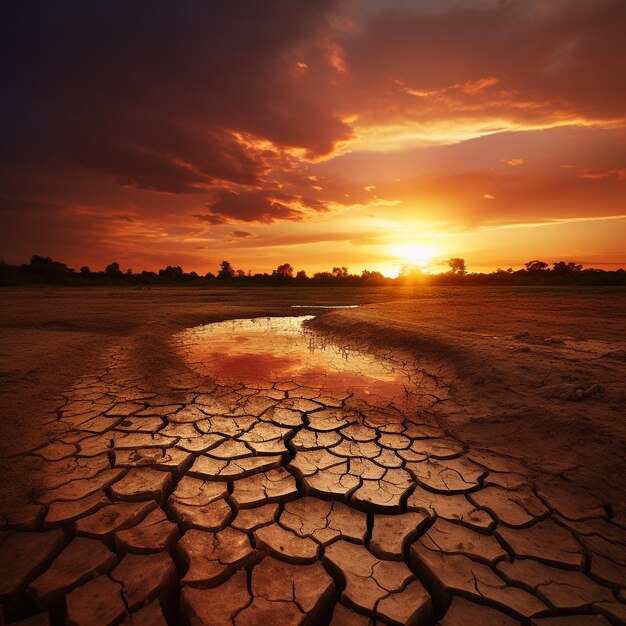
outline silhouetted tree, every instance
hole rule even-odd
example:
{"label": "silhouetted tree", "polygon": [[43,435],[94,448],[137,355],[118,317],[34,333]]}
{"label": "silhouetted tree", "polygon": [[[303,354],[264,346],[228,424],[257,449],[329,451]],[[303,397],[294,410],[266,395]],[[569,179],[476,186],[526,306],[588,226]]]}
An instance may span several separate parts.
{"label": "silhouetted tree", "polygon": [[292,278],[293,276],[294,270],[293,266],[288,263],[280,265],[274,270],[271,275],[283,278]]}
{"label": "silhouetted tree", "polygon": [[90,276],[91,272],[88,266],[84,266],[80,268],[80,272],[81,276],[86,277]]}
{"label": "silhouetted tree", "polygon": [[448,260],[448,265],[450,268],[450,270],[453,274],[463,276],[467,274],[467,270],[465,260],[462,258],[455,257]]}
{"label": "silhouetted tree", "polygon": [[575,272],[580,272],[582,269],[582,265],[574,262],[567,262],[562,261],[553,264],[553,269],[552,271],[556,274],[562,275],[569,274]]}
{"label": "silhouetted tree", "polygon": [[122,276],[122,272],[118,262],[113,262],[106,266],[105,271],[105,275],[109,278],[118,278]]}
{"label": "silhouetted tree", "polygon": [[548,264],[542,261],[537,260],[533,260],[524,264],[528,272],[534,272],[543,271],[548,268]]}
{"label": "silhouetted tree", "polygon": [[173,279],[182,278],[184,274],[182,267],[178,266],[173,266],[169,265],[164,269],[159,270],[158,274],[160,277],[173,278]]}
{"label": "silhouetted tree", "polygon": [[306,274],[305,270],[299,270],[296,275],[296,279],[299,280],[307,280],[308,278],[307,274]]}
{"label": "silhouetted tree", "polygon": [[361,281],[371,284],[378,284],[384,282],[385,278],[381,272],[375,271],[363,270],[361,276]]}
{"label": "silhouetted tree", "polygon": [[158,282],[158,278],[159,278],[156,272],[154,272],[143,270],[140,275],[143,283],[144,282],[149,283],[153,283]]}
{"label": "silhouetted tree", "polygon": [[223,260],[220,265],[220,270],[218,271],[217,278],[222,279],[230,279],[234,277],[235,271],[229,261]]}
{"label": "silhouetted tree", "polygon": [[246,272],[245,271],[241,269],[237,269],[236,272],[236,276],[240,278],[242,278],[246,276]]}
{"label": "silhouetted tree", "polygon": [[332,276],[336,278],[344,278],[348,277],[348,268],[344,266],[340,267],[333,267],[332,272]]}
{"label": "silhouetted tree", "polygon": [[66,264],[56,261],[49,257],[45,257],[38,255],[33,255],[28,265],[22,266],[27,274],[29,274],[41,277],[46,282],[64,282],[75,274],[74,270],[68,267]]}
{"label": "silhouetted tree", "polygon": [[37,273],[45,273],[55,262],[49,257],[45,257],[38,255],[33,255],[30,260],[28,267],[32,272]]}
{"label": "silhouetted tree", "polygon": [[317,281],[322,281],[324,282],[330,280],[334,278],[334,275],[329,272],[317,272],[313,274],[312,278]]}

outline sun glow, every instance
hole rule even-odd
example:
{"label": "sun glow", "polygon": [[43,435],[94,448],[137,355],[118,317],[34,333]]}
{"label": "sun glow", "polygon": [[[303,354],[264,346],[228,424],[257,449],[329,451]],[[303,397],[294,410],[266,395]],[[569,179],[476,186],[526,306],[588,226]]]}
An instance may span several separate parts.
{"label": "sun glow", "polygon": [[424,244],[409,243],[405,244],[395,245],[390,248],[391,254],[397,259],[406,264],[412,265],[420,268],[424,268],[431,265],[436,255],[436,251],[432,245]]}

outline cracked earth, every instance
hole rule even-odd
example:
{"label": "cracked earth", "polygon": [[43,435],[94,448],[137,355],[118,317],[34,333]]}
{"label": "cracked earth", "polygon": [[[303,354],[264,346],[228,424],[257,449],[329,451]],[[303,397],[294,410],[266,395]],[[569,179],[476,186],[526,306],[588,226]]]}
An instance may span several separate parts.
{"label": "cracked earth", "polygon": [[186,355],[186,366],[168,370],[166,379],[151,387],[128,348],[111,346],[102,372],[80,379],[60,394],[54,420],[60,425],[56,437],[42,446],[4,459],[13,476],[32,476],[28,489],[16,478],[3,499],[0,514],[0,595],[5,623],[90,625],[292,625],[497,625],[576,626],[626,623],[626,549],[623,523],[607,504],[563,477],[535,481],[521,464],[506,456],[471,447],[447,431],[432,408],[447,398],[447,391],[436,376],[402,378],[403,396],[358,394],[323,376],[292,375],[287,378],[238,383],[202,369],[218,357],[194,351],[201,338],[189,333],[174,337],[175,348]]}

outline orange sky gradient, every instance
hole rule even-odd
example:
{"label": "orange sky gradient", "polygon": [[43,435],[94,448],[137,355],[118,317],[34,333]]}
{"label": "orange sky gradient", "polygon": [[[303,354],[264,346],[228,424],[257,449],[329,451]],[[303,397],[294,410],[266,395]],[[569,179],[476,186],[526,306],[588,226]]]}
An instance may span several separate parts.
{"label": "orange sky gradient", "polygon": [[311,2],[269,0],[265,2],[139,2],[12,4],[2,20],[3,107],[0,258],[16,264],[36,253],[97,271],[115,259],[125,268],[156,270],[170,263],[201,273],[215,271],[222,258],[247,271],[264,272],[286,261],[310,273],[344,264],[356,273],[366,268],[394,276],[406,261],[440,272],[451,255],[465,257],[470,271],[517,268],[530,259],[567,260],[608,269],[626,267],[626,15],[624,0],[530,0],[521,3],[492,0],[323,0]]}

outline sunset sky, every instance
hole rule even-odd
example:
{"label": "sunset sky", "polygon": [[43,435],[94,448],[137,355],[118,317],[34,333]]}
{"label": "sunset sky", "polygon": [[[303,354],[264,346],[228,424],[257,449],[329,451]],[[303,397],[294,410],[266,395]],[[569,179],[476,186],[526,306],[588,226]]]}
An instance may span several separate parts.
{"label": "sunset sky", "polygon": [[24,263],[33,253],[51,256],[77,268],[85,264],[96,270],[116,259],[125,268],[156,270],[168,263],[205,273],[227,258],[238,268],[267,271],[286,261],[312,272],[344,264],[357,273],[366,268],[393,276],[407,260],[436,271],[442,259],[461,255],[473,271],[518,267],[530,259],[571,260],[611,270],[626,265],[626,4],[623,0],[287,0],[230,1],[53,0],[5,4],[1,23],[3,79],[0,259]]}

